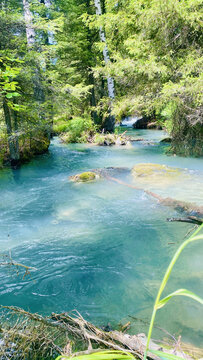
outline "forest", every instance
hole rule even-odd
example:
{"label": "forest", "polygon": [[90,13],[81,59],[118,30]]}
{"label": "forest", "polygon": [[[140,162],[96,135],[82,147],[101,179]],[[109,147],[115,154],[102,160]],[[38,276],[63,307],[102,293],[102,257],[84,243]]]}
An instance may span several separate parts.
{"label": "forest", "polygon": [[202,43],[202,14],[203,4],[201,0],[0,0],[0,360],[189,360],[203,359],[202,339],[203,335],[202,319],[203,291],[202,283],[203,267],[203,148]]}
{"label": "forest", "polygon": [[47,151],[52,134],[68,133],[66,142],[85,142],[90,134],[96,132],[114,132],[115,124],[120,122],[126,116],[146,117],[149,121],[165,128],[172,138],[171,150],[177,154],[201,156],[203,135],[202,120],[202,55],[201,51],[202,39],[202,21],[201,16],[202,2],[198,0],[181,1],[177,0],[151,1],[142,0],[134,1],[124,0],[116,2],[112,1],[84,1],[76,0],[66,1],[60,0],[48,1],[1,0],[0,26],[1,32],[0,36],[1,56],[0,70],[1,82],[0,147],[1,165],[10,162],[14,165],[28,160],[34,155]]}

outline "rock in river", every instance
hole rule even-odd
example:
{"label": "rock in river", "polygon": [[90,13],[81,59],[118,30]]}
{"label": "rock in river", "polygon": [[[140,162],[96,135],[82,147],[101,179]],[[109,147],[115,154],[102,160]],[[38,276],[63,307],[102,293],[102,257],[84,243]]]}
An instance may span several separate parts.
{"label": "rock in river", "polygon": [[69,177],[69,179],[75,182],[87,182],[95,180],[99,178],[99,175],[93,172],[89,171],[85,172],[84,172],[80,174],[77,174],[73,176]]}
{"label": "rock in river", "polygon": [[134,166],[132,170],[132,175],[137,184],[138,183],[143,187],[147,185],[151,186],[162,187],[169,186],[178,181],[179,179],[180,181],[185,174],[186,177],[184,170],[170,167],[165,165],[148,163],[142,163]]}

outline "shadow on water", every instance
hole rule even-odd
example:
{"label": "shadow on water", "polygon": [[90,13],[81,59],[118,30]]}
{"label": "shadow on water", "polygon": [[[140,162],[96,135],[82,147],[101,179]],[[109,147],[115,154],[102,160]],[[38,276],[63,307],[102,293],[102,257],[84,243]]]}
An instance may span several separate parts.
{"label": "shadow on water", "polygon": [[15,169],[13,167],[11,170],[13,176],[13,179],[16,184],[20,184],[21,178],[21,169],[20,167]]}

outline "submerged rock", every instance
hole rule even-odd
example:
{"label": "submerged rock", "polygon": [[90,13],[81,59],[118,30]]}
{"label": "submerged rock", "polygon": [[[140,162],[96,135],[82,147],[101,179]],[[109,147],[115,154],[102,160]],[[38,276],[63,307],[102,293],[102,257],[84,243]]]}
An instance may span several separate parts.
{"label": "submerged rock", "polygon": [[136,129],[147,129],[147,126],[150,120],[150,118],[149,118],[145,116],[139,119],[133,124],[133,128]]}
{"label": "submerged rock", "polygon": [[87,182],[95,180],[99,178],[99,175],[93,172],[89,171],[85,172],[84,172],[80,174],[77,174],[73,176],[69,177],[69,179],[75,182]]}
{"label": "submerged rock", "polygon": [[106,167],[102,169],[96,169],[95,171],[103,178],[107,178],[107,179],[112,176],[128,175],[129,174],[131,170],[129,168],[125,167]]}
{"label": "submerged rock", "polygon": [[135,165],[132,170],[134,176],[141,176],[143,177],[156,174],[160,175],[177,174],[179,175],[181,170],[176,168],[169,167],[165,165],[160,164],[146,163],[142,163]]}
{"label": "submerged rock", "polygon": [[154,121],[147,124],[147,126],[148,129],[153,129],[162,130],[162,126],[156,123],[158,122]]}
{"label": "submerged rock", "polygon": [[136,142],[145,141],[145,139],[143,138],[133,138],[132,137],[131,142]]}
{"label": "submerged rock", "polygon": [[168,137],[163,139],[159,142],[162,143],[171,143],[172,142],[172,138]]}
{"label": "submerged rock", "polygon": [[155,117],[149,116],[143,116],[143,117],[139,119],[133,124],[133,128],[138,129],[153,129],[162,130],[162,128],[160,124],[157,124],[157,123],[154,118]]}
{"label": "submerged rock", "polygon": [[133,177],[136,182],[137,183],[142,184],[142,187],[146,185],[161,187],[170,185],[174,182],[176,182],[178,178],[182,178],[184,171],[180,169],[169,167],[165,165],[148,163],[142,163],[134,166],[131,173]]}
{"label": "submerged rock", "polygon": [[166,198],[160,199],[160,203],[164,205],[173,207],[175,210],[187,213],[188,214],[199,217],[201,220],[203,216],[203,206],[199,206],[194,203],[187,202],[185,201],[181,201],[168,197]]}

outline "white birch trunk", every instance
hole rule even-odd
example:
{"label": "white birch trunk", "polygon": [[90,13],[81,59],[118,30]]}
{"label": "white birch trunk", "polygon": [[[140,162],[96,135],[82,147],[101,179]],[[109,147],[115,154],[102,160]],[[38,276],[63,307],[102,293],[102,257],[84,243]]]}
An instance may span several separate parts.
{"label": "white birch trunk", "polygon": [[50,8],[51,6],[51,1],[49,0],[44,0],[44,3],[47,8]]}
{"label": "white birch trunk", "polygon": [[[105,33],[102,27],[100,27],[99,32],[99,34],[101,42],[104,42],[105,45],[103,51],[104,60],[106,65],[110,62],[110,61],[107,44],[106,40]],[[108,76],[107,78],[108,94],[111,99],[113,99],[115,98],[114,85],[114,80],[112,77]],[[96,10],[96,15],[100,16],[102,15],[101,6],[100,0],[94,0],[94,2]]]}
{"label": "white birch trunk", "polygon": [[[53,32],[49,30],[48,33],[48,44],[51,45],[55,44],[54,34]],[[50,0],[44,0],[44,4],[48,10],[49,8],[50,10],[50,8],[52,4]],[[49,14],[46,15],[49,20]]]}
{"label": "white birch trunk", "polygon": [[[28,50],[28,51],[33,49],[30,48],[33,47],[35,43],[36,39],[36,34],[33,25],[33,16],[31,10],[30,12],[30,7],[29,0],[23,0],[24,15],[26,27],[26,34]],[[45,97],[43,88],[40,75],[40,71],[39,64],[38,66],[35,62],[33,81],[34,93],[34,97],[35,99],[39,104],[44,102],[45,101]],[[42,119],[44,117],[43,113],[39,110],[39,115]]]}
{"label": "white birch trunk", "polygon": [[26,27],[26,31],[27,43],[28,47],[32,47],[34,45],[35,41],[35,35],[36,35],[33,27],[32,18],[32,13],[31,13],[29,4],[28,0],[23,0],[24,15]]}

